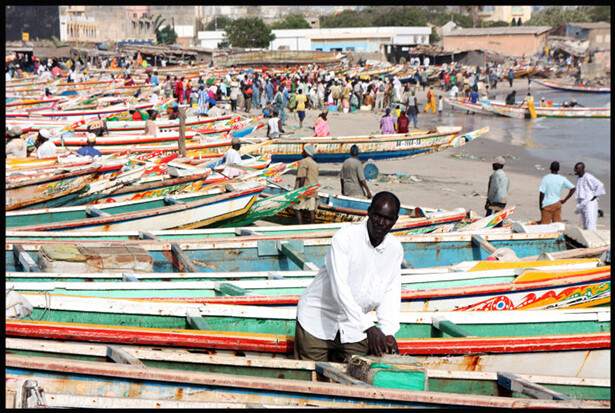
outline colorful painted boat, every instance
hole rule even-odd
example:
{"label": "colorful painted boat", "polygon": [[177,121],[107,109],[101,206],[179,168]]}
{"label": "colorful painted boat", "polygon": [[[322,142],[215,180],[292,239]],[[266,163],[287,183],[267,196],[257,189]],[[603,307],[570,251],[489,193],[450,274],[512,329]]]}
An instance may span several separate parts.
{"label": "colorful painted boat", "polygon": [[611,89],[608,87],[589,85],[585,85],[567,84],[545,79],[546,80],[532,80],[535,82],[543,86],[558,90],[562,90],[570,92],[595,93],[610,93]]}
{"label": "colorful painted boat", "polygon": [[[610,118],[610,107],[600,108],[574,107],[545,107],[535,106],[535,112],[537,117],[560,118]],[[508,105],[492,101],[480,100],[481,104],[488,106],[492,109],[494,113],[503,116],[524,119],[530,119],[531,115],[526,105],[514,106],[516,105]]]}
{"label": "colorful painted boat", "polygon": [[[246,228],[253,233],[245,237],[160,240],[107,240],[85,242],[84,245],[93,246],[98,244],[138,246],[145,249],[152,258],[157,272],[176,272],[176,265],[167,258],[173,241],[180,245],[199,272],[259,271],[280,271],[310,269],[318,269],[324,262],[325,256],[330,249],[332,232],[325,237],[316,238],[308,234],[288,235],[282,225],[278,234],[266,236],[258,235],[259,228]],[[477,234],[467,233],[419,234],[399,236],[404,252],[403,268],[421,268],[452,265],[464,261],[485,260],[500,248],[510,249],[519,259],[535,260],[542,254],[547,253],[554,259],[587,257],[598,256],[611,248],[611,244],[576,250],[570,238],[562,232],[544,233],[503,233],[495,229]],[[74,240],[68,239],[61,241],[56,238],[54,240],[27,242],[24,238],[17,241],[34,262],[38,261],[38,252],[42,245],[75,245]],[[6,271],[22,271],[21,265],[13,253],[13,241],[6,241]],[[20,213],[8,211],[6,215],[7,229],[16,225]],[[55,214],[56,224],[44,224],[39,227],[61,227],[65,224],[63,215]],[[23,231],[38,229],[38,225],[20,226]],[[36,223],[36,216],[29,215],[27,223]],[[101,210],[116,207],[117,205],[100,205]],[[156,230],[153,226],[140,231]],[[87,225],[88,219],[77,221]]]}
{"label": "colorful painted boat", "polygon": [[[129,106],[127,105],[116,105],[98,109],[84,110],[62,111],[37,111],[36,116],[51,118],[68,118],[72,120],[77,120],[82,119],[89,120],[112,115],[124,112],[128,112]],[[4,115],[8,118],[22,118],[30,116],[28,112],[9,112]],[[151,103],[139,103],[133,106],[138,110],[149,109],[155,106]]]}
{"label": "colorful painted boat", "polygon": [[5,187],[6,199],[5,208],[7,211],[19,209],[25,207],[35,207],[41,205],[45,202],[79,192],[90,182],[94,179],[96,173],[101,168],[101,164],[90,164],[85,166],[62,169],[30,175],[13,175],[7,176]]}
{"label": "colorful painted boat", "polygon": [[[8,354],[7,359],[7,389],[17,392],[27,378],[35,377],[38,399],[42,399],[41,387],[54,399],[67,400],[69,395],[87,396],[86,400],[71,400],[64,403],[88,403],[91,407],[94,400],[102,406],[114,408],[137,407],[154,407],[210,407],[212,402],[233,402],[261,408],[265,405],[282,408],[295,407],[345,408],[404,407],[432,407],[553,408],[610,407],[610,401],[537,400],[428,391],[382,388],[363,385],[345,384],[295,380],[280,378],[264,378],[205,372],[189,372],[142,366],[121,365],[103,362],[72,360],[63,358],[31,357]],[[52,407],[44,402],[27,407]],[[174,400],[173,404],[165,404],[165,400]],[[333,371],[331,366],[327,365],[328,370]]]}
{"label": "colorful painted boat", "polygon": [[[179,228],[194,228],[203,227],[217,221],[245,213],[255,201],[258,194],[264,190],[264,185],[250,182],[246,182],[243,190],[239,184],[236,191],[210,196],[189,194],[179,195],[174,198],[155,198],[102,205],[97,208],[89,208],[82,206],[23,211],[15,211],[13,216],[5,222],[10,225],[9,221],[29,223],[12,229],[31,230],[47,230],[70,231],[80,230],[97,231],[132,230],[145,230]],[[182,203],[182,198],[199,198]]]}
{"label": "colorful painted boat", "polygon": [[459,143],[455,139],[461,131],[461,127],[436,127],[435,131],[414,131],[407,134],[380,135],[353,137],[306,137],[298,139],[276,139],[269,146],[253,153],[258,154],[265,151],[273,153],[272,162],[292,162],[300,160],[304,145],[311,144],[316,148],[316,153],[313,158],[316,162],[324,163],[329,162],[342,162],[349,157],[350,147],[356,144],[359,148],[359,160],[364,161],[407,157],[454,146]]}
{"label": "colorful painted boat", "polygon": [[[330,373],[347,371],[347,363],[320,363],[306,360],[272,359],[265,359],[254,357],[235,357],[189,353],[185,350],[166,348],[162,351],[150,347],[114,346],[115,354],[125,354],[139,367],[165,369],[170,372],[192,372],[197,371],[237,376],[241,377],[282,378],[287,380],[312,382],[323,381],[328,377],[341,384],[351,381],[361,385],[361,380],[354,379],[348,374],[340,374],[336,377]],[[497,376],[495,369],[478,372],[471,371],[467,372],[428,368],[415,357],[404,357],[386,356],[383,360],[388,365],[411,369],[416,376],[413,385],[419,390],[426,390],[436,392],[490,396],[502,396],[498,393]],[[77,342],[61,343],[50,343],[38,340],[8,338],[6,345],[8,354],[35,357],[39,359],[55,357],[67,360],[76,360],[96,362],[100,365],[110,362],[107,357],[109,346],[91,343],[86,345]],[[519,377],[576,399],[587,400],[610,400],[610,379],[586,378],[521,374]],[[17,390],[19,373],[11,374],[7,384],[10,389]],[[75,395],[77,386],[64,390]],[[121,399],[117,398],[115,407],[121,406]],[[515,370],[499,370],[515,374]],[[354,386],[364,388],[367,383],[363,381],[361,386]],[[64,389],[54,387],[55,392]],[[370,359],[365,356],[359,360]]]}
{"label": "colorful painted boat", "polygon": [[[516,276],[502,271],[497,275],[490,275],[491,271],[450,274],[445,273],[404,275],[401,281],[402,311],[492,311],[563,308],[583,308],[610,305],[610,267],[604,267],[568,270],[558,269],[530,269],[518,270]],[[113,280],[113,278],[96,278],[100,281],[41,281],[49,277],[46,273],[29,273],[22,277],[17,272],[7,275],[6,287],[19,292],[50,293],[59,296],[83,296],[107,298],[123,298],[146,299],[150,301],[168,301],[241,305],[296,306],[303,289],[313,281],[311,277],[285,279],[284,272],[277,272],[276,277],[283,279],[259,280],[245,279],[242,272],[223,274],[234,279],[225,281],[221,274],[216,274],[218,278],[211,281],[189,281],[185,278],[169,278],[175,281],[120,282],[119,273],[114,282],[99,282]],[[144,277],[161,277],[161,275],[139,273],[132,280],[149,279]],[[25,279],[28,281],[14,281],[14,279]],[[62,273],[56,276],[62,278]]]}
{"label": "colorful painted boat", "polygon": [[494,114],[490,106],[479,103],[481,102],[473,103],[467,98],[462,97],[454,98],[448,97],[444,97],[444,101],[449,104],[455,108],[457,108],[481,114]]}

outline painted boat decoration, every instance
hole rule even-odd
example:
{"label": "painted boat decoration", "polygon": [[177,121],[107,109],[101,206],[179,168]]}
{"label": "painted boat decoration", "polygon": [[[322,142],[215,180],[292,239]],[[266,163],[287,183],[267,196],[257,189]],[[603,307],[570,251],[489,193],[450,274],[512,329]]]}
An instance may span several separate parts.
{"label": "painted boat decoration", "polygon": [[[256,377],[274,379],[282,377],[293,382],[323,382],[328,377],[340,384],[354,383],[354,388],[365,389],[371,385],[353,376],[361,376],[352,369],[353,375],[345,374],[349,366],[370,361],[370,357],[355,358],[350,364],[338,363],[322,363],[301,360],[265,359],[254,357],[238,357],[189,353],[185,350],[166,348],[162,351],[150,347],[114,346],[111,354],[109,346],[91,343],[86,345],[77,342],[45,344],[43,340],[12,339],[7,340],[7,353],[13,356],[29,356],[41,362],[39,367],[44,365],[46,359],[61,357],[65,365],[76,366],[73,362],[90,361],[88,372],[95,366],[106,367],[113,364],[108,361],[107,354],[119,361],[115,355],[121,354],[131,359],[133,366],[123,365],[135,369],[144,368],[179,374],[185,372],[206,371],[219,377],[226,376],[230,381]],[[382,360],[393,368],[409,369],[413,377],[411,386],[414,390],[449,395],[451,391],[456,394],[472,394],[480,396],[503,396],[497,384],[498,375],[495,370],[475,371],[455,371],[427,367],[419,358],[387,356]],[[540,385],[571,398],[585,400],[610,400],[609,388],[611,379],[519,374],[514,370],[498,370],[514,374],[520,378]],[[63,386],[57,378],[61,370],[43,369],[46,373],[39,385],[47,394],[46,403],[69,402],[66,397],[76,395],[78,386],[76,382],[87,377],[73,375],[69,379],[67,375]],[[28,368],[20,364],[25,357],[11,357],[11,368],[7,378],[7,390],[18,392]],[[124,397],[116,386],[108,385],[102,400],[111,395],[108,391],[116,391],[113,407],[119,407],[137,400]],[[165,399],[150,399],[150,397],[166,397],[161,394],[151,394],[143,388],[138,393],[142,398],[147,394],[149,399],[138,399],[142,403],[148,400],[162,403],[159,407],[165,407]],[[96,397],[87,404],[77,407],[97,407],[104,406],[100,397]],[[103,389],[95,390],[95,384],[86,391],[91,398]],[[182,393],[182,400],[196,402],[185,389]],[[90,381],[103,381],[109,374],[102,374]],[[313,399],[312,403],[322,403],[325,398],[321,393],[318,401]],[[337,389],[338,385],[329,382],[330,389]],[[52,392],[66,392],[62,398]],[[378,387],[383,387],[382,383],[372,383]],[[211,393],[212,389],[208,392],[196,392],[196,394]],[[395,386],[405,388],[409,390],[409,386]],[[258,393],[264,398],[265,392]],[[83,403],[87,400],[74,400]],[[47,407],[68,405],[49,405]],[[359,407],[355,404],[347,407]],[[182,386],[175,380],[177,386]],[[166,377],[162,377],[163,384]]]}
{"label": "painted boat decoration", "polygon": [[[312,144],[316,149],[316,153],[313,158],[317,162],[323,163],[330,162],[342,162],[349,157],[350,147],[356,144],[359,148],[359,160],[364,161],[405,157],[442,149],[455,145],[455,139],[461,131],[461,127],[436,127],[436,131],[414,131],[407,134],[381,135],[354,137],[329,137],[323,138],[307,137],[299,139],[278,139],[259,151],[273,152],[272,162],[292,162],[300,160],[304,144]],[[255,150],[255,154],[261,153]]]}
{"label": "painted boat decoration", "polygon": [[[22,211],[15,211],[14,218],[19,221],[19,215],[25,216],[30,225],[20,226],[12,229],[33,230],[48,230],[71,231],[79,230],[98,231],[129,230],[145,230],[179,228],[196,228],[206,226],[217,221],[245,213],[265,186],[257,183],[246,182],[244,187],[231,192],[205,197],[183,203],[179,194],[176,198],[156,198],[102,205],[98,208],[89,208],[85,206],[67,207],[64,210],[66,214],[70,214],[73,218],[65,221],[65,215],[49,209]],[[36,220],[29,220],[37,215],[46,219],[52,218],[53,222],[35,224]],[[188,196],[195,196],[192,194],[184,194]]]}
{"label": "painted boat decoration", "polygon": [[8,176],[5,186],[6,192],[6,200],[5,207],[7,211],[19,209],[25,207],[35,207],[48,201],[76,193],[82,190],[87,184],[93,180],[96,173],[101,168],[101,164],[91,164],[86,166],[55,170],[52,172],[32,175],[28,176],[21,175],[16,175]]}
{"label": "painted boat decoration", "polygon": [[585,85],[567,84],[545,79],[543,80],[532,80],[535,82],[543,86],[558,90],[562,90],[571,92],[594,93],[610,93],[610,87],[597,86],[591,85]]}
{"label": "painted boat decoration", "polygon": [[[415,274],[402,276],[402,311],[492,311],[567,308],[585,308],[610,304],[610,266],[569,270],[548,268],[538,270],[526,269],[515,271],[519,275],[512,275],[510,270],[491,275],[492,271],[457,273]],[[28,273],[27,278],[17,273],[7,274],[7,288],[20,292],[48,293],[55,295],[142,299],[150,301],[165,301],[240,305],[295,306],[303,289],[311,283],[312,277],[286,278],[283,271],[275,274],[276,279],[256,280],[245,278],[242,272],[235,273],[215,274],[219,278],[208,281],[190,281],[186,278],[168,278],[174,281],[151,281],[149,277],[162,277],[161,275],[140,273],[132,277],[133,281],[122,282],[119,274],[114,278],[95,278],[101,281],[41,281],[50,277],[44,273]],[[223,279],[223,275],[233,277],[232,281]],[[25,279],[28,281],[13,281],[13,279]],[[99,282],[114,280],[118,282]]]}

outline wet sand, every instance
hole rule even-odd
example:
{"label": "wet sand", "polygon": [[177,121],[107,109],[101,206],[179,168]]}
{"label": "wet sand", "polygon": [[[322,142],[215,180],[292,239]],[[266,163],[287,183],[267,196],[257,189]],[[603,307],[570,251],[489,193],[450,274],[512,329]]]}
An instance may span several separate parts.
{"label": "wet sand", "polygon": [[[537,221],[541,218],[538,204],[540,183],[543,176],[549,173],[549,161],[532,156],[524,146],[498,142],[488,133],[460,147],[403,159],[378,161],[374,162],[381,174],[403,174],[401,180],[387,175],[388,181],[370,180],[368,184],[372,194],[385,190],[394,192],[404,204],[446,209],[465,208],[483,217],[489,176],[492,172],[492,161],[498,155],[504,156],[506,160],[504,170],[510,181],[508,206],[517,206],[510,219],[523,222]],[[331,136],[365,135],[378,132],[381,113],[359,111],[354,113],[331,112],[328,117]],[[320,182],[323,192],[340,194],[339,172],[342,166],[338,164],[319,164]],[[596,175],[604,184],[607,194],[600,199],[599,207],[605,215],[598,218],[597,229],[610,229],[610,176]],[[319,111],[308,110],[301,130],[297,119],[293,114],[289,114],[286,127],[297,136],[311,136],[313,131],[307,127],[314,123]],[[574,196],[563,206],[562,218],[565,223],[580,225],[580,216],[574,214],[576,203]],[[422,113],[418,117],[418,129],[428,129],[436,124],[435,115]],[[571,167],[563,164],[560,173],[575,184],[577,179]],[[294,186],[295,174],[284,175],[282,185]],[[514,86],[518,93],[523,86],[527,92],[527,81],[516,79]],[[497,94],[507,93],[510,89],[507,82],[498,84]],[[426,92],[418,91],[419,107],[424,108]],[[257,131],[257,136],[265,136],[267,127]],[[532,84],[532,91],[536,91],[540,86]],[[480,117],[477,115],[477,123],[480,127]],[[446,104],[443,111],[451,109]],[[565,189],[562,198],[568,193]]]}

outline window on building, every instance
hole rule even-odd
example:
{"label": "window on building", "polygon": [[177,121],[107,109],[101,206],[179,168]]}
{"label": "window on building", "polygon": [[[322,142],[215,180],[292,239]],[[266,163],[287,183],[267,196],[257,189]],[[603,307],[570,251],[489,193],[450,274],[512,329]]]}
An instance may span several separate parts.
{"label": "window on building", "polygon": [[598,43],[602,43],[603,41],[603,36],[601,35],[596,35],[596,42]]}
{"label": "window on building", "polygon": [[481,12],[482,13],[487,14],[491,14],[495,12],[495,6],[483,6]]}

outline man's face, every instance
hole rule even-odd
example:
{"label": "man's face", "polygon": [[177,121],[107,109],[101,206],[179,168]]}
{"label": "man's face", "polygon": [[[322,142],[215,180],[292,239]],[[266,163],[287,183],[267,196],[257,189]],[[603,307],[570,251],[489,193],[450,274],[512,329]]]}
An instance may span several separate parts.
{"label": "man's face", "polygon": [[377,240],[382,240],[391,229],[398,219],[398,212],[394,204],[391,200],[383,199],[385,200],[380,200],[375,204],[368,208],[368,216],[367,227],[370,238]]}
{"label": "man's face", "polygon": [[583,175],[584,171],[584,167],[581,165],[575,165],[574,170],[575,175],[580,177],[581,176]]}

